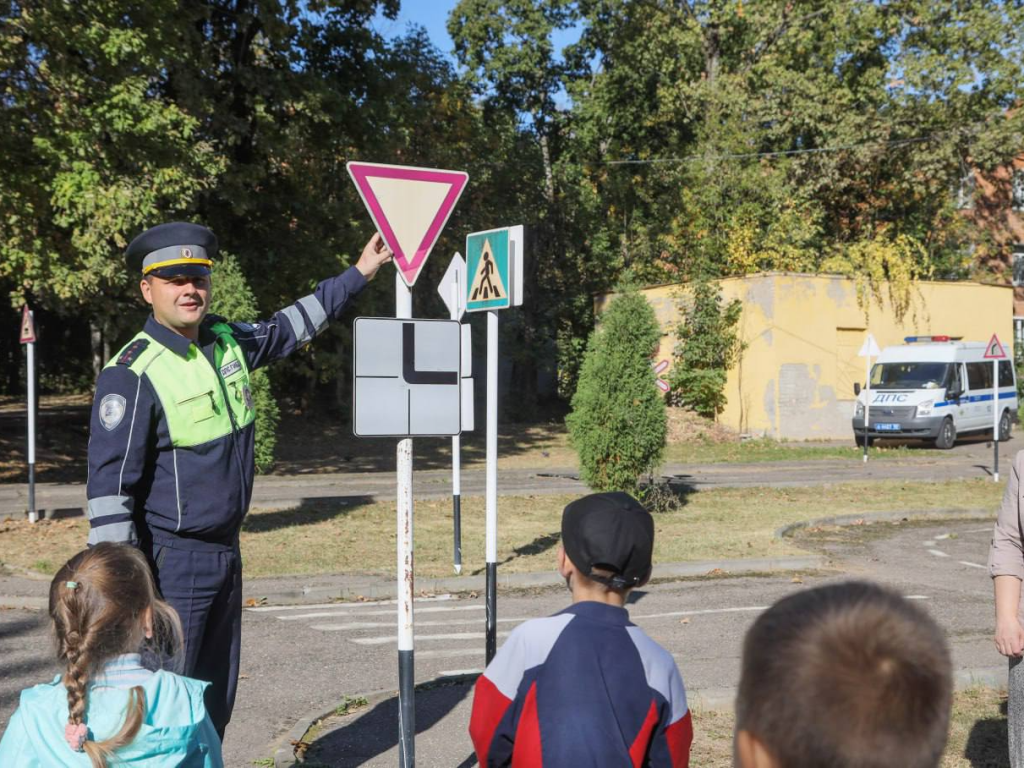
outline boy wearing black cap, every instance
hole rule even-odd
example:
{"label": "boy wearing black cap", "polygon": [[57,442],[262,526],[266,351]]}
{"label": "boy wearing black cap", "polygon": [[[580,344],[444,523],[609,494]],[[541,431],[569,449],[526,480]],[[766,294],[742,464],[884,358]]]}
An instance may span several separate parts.
{"label": "boy wearing black cap", "polygon": [[644,585],[650,579],[654,532],[653,520],[646,509],[626,493],[598,493],[581,498],[567,505],[562,516],[562,543],[558,551],[558,567],[573,595],[573,605],[555,615],[525,622],[512,632],[476,685],[469,731],[481,766],[527,765],[532,766],[662,766],[677,768],[688,766],[693,727],[683,683],[672,656],[630,622],[624,606],[630,589]]}

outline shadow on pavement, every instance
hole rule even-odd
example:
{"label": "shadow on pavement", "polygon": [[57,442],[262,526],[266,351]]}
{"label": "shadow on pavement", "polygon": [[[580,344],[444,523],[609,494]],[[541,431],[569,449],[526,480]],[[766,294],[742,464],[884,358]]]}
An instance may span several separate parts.
{"label": "shadow on pavement", "polygon": [[1010,768],[1008,749],[1008,725],[1006,717],[1007,709],[1007,704],[1004,700],[1001,706],[1002,717],[977,720],[971,730],[964,751],[964,756],[973,768]]}
{"label": "shadow on pavement", "polygon": [[[498,562],[498,566],[503,565],[519,557],[539,554],[549,550],[557,544],[560,540],[560,532],[553,532],[538,537],[526,544],[519,547],[515,548],[511,554],[503,560]],[[485,568],[480,568],[473,572],[472,575],[479,575],[485,572]]]}
{"label": "shadow on pavement", "polygon": [[[327,765],[333,768],[352,768],[365,765],[375,758],[397,747],[398,696],[383,701],[351,721],[317,739],[306,753],[305,762]],[[418,763],[427,764],[423,748],[429,739],[437,750],[448,750],[443,743],[448,736],[441,734],[434,735],[433,739],[421,737],[460,704],[472,691],[472,682],[461,681],[416,689],[415,704]],[[469,748],[468,722],[458,728]],[[467,767],[476,765],[476,758],[472,755],[458,765]]]}
{"label": "shadow on pavement", "polygon": [[374,499],[366,495],[349,495],[317,498],[305,500],[301,506],[269,512],[258,512],[247,515],[243,523],[243,530],[252,533],[261,533],[301,525],[310,525],[344,516],[363,506],[374,503]]}

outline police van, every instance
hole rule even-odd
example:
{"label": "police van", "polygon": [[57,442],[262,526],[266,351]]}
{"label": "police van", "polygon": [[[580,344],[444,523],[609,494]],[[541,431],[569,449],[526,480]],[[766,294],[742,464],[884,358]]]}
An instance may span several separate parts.
{"label": "police van", "polygon": [[993,404],[998,403],[999,440],[1009,439],[1012,422],[1016,420],[1018,402],[1014,368],[1009,358],[998,361],[998,380],[993,388],[993,360],[985,358],[987,344],[979,342],[962,342],[947,336],[914,336],[905,338],[906,345],[885,347],[871,369],[869,388],[854,384],[856,402],[852,425],[857,444],[863,444],[865,436],[865,410],[869,420],[867,438],[869,444],[876,438],[910,438],[931,441],[937,448],[948,449],[952,447],[958,434],[993,432]]}

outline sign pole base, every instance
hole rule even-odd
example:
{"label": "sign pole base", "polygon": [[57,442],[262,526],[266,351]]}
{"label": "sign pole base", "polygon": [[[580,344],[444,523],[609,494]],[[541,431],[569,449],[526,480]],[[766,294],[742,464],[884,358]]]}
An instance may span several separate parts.
{"label": "sign pole base", "polygon": [[454,543],[454,568],[456,573],[460,575],[462,568],[461,543],[461,496],[457,493],[453,498]]}
{"label": "sign pole base", "polygon": [[35,503],[35,464],[31,462],[28,466],[29,492],[29,497],[28,518],[29,522],[34,524],[39,520]]}
{"label": "sign pole base", "polygon": [[486,593],[485,597],[486,607],[486,632],[485,661],[488,666],[496,654],[496,575],[497,563],[489,561],[486,565]]}
{"label": "sign pole base", "polygon": [[414,651],[401,649],[398,653],[399,679],[399,712],[400,728],[399,761],[400,768],[412,768],[415,764],[415,743],[414,738],[415,728],[414,685]]}

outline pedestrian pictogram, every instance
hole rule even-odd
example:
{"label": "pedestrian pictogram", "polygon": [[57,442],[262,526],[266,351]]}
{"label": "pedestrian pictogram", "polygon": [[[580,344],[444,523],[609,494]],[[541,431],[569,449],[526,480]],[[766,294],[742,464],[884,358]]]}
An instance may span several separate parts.
{"label": "pedestrian pictogram", "polygon": [[32,343],[36,342],[36,338],[33,315],[26,304],[23,308],[20,337],[20,343]]}
{"label": "pedestrian pictogram", "polygon": [[496,310],[522,305],[524,232],[522,225],[468,234],[466,242],[467,279],[466,292],[466,312]]}
{"label": "pedestrian pictogram", "polygon": [[984,358],[989,359],[1003,359],[1007,357],[1005,350],[998,338],[996,334],[993,334],[987,346]]}
{"label": "pedestrian pictogram", "polygon": [[471,286],[469,300],[475,302],[479,301],[502,300],[507,299],[507,294],[501,275],[496,269],[495,259],[489,237],[484,242],[480,258],[477,262],[477,266]]}
{"label": "pedestrian pictogram", "polygon": [[349,162],[347,168],[366,207],[386,244],[394,252],[395,262],[404,283],[411,288],[416,280],[468,181],[466,172],[371,163]]}

